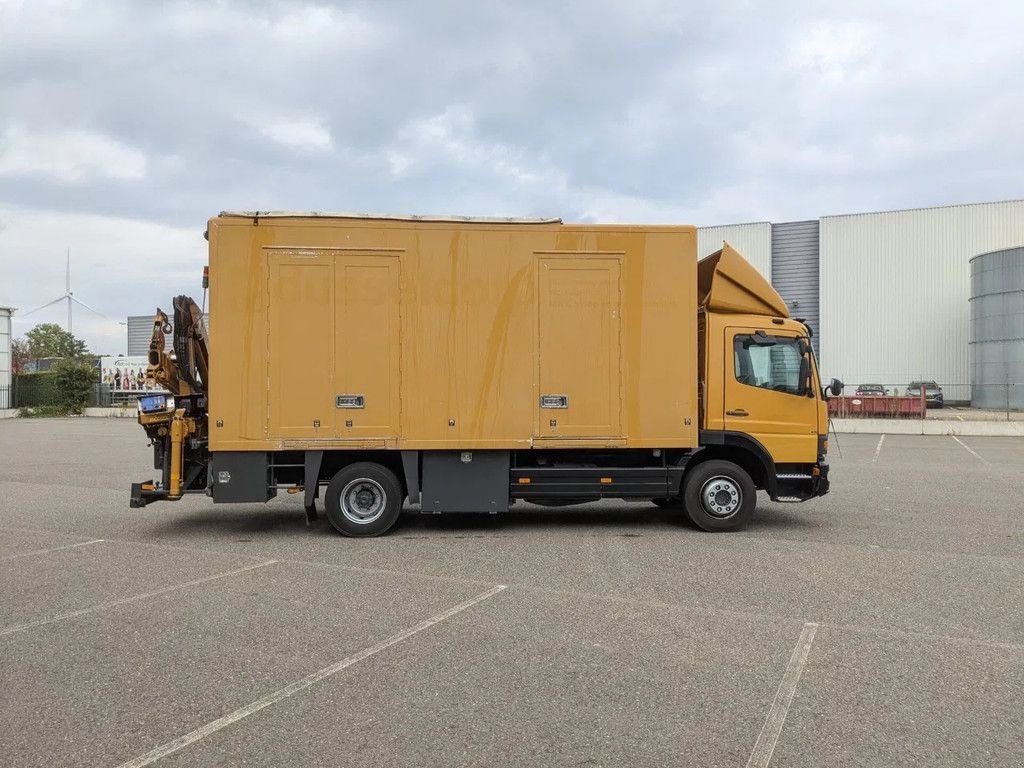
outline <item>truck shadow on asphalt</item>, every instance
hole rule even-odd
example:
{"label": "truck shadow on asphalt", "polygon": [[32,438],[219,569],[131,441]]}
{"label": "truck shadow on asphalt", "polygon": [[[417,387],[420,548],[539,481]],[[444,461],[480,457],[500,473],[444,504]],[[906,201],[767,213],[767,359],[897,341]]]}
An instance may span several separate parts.
{"label": "truck shadow on asphalt", "polygon": [[149,533],[157,537],[166,536],[170,538],[193,537],[197,535],[245,535],[282,534],[293,535],[328,525],[321,515],[321,521],[313,529],[307,529],[304,516],[300,508],[298,514],[290,509],[274,509],[261,506],[255,507],[233,507],[227,511],[217,508],[199,509],[160,520],[149,529]]}
{"label": "truck shadow on asphalt", "polygon": [[[692,524],[680,511],[640,510],[576,511],[516,511],[496,515],[474,514],[459,514],[433,515],[414,512],[405,513],[389,535],[401,536],[445,534],[464,534],[493,533],[504,530],[585,529],[588,535],[635,537],[666,531],[677,530],[699,535],[705,533]],[[738,532],[764,530],[813,530],[821,527],[821,521],[808,516],[784,512],[774,509],[758,509],[752,519]]]}
{"label": "truck shadow on asphalt", "polygon": [[802,511],[792,510],[775,505],[767,507],[759,505],[751,519],[742,530],[746,531],[769,530],[815,530],[828,525],[825,519],[818,510],[809,509]]}
{"label": "truck shadow on asphalt", "polygon": [[[580,529],[588,535],[634,537],[666,531],[678,530],[699,535],[703,533],[687,519],[681,510],[662,509],[638,504],[604,509],[524,507],[500,514],[470,513],[428,514],[406,506],[394,528],[386,535],[390,537],[423,538],[438,536],[492,536],[504,532],[539,530],[565,530]],[[292,537],[307,535],[323,535],[338,536],[321,510],[318,520],[311,526],[306,525],[303,510],[286,507],[270,508],[259,506],[191,510],[154,524],[149,533],[158,537],[180,538],[199,535],[262,536],[269,534]],[[759,506],[743,531],[774,530],[809,530],[821,527],[822,520],[814,515],[771,507]]]}

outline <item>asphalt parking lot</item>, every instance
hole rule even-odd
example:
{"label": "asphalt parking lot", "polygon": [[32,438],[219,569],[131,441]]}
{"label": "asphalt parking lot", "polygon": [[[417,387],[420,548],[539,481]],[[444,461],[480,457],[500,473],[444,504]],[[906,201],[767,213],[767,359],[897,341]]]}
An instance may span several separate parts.
{"label": "asphalt parking lot", "polygon": [[833,494],[805,505],[760,504],[752,525],[738,534],[704,534],[648,504],[601,503],[570,513],[527,509],[504,516],[406,517],[389,537],[345,540],[322,523],[307,529],[298,496],[256,506],[213,506],[205,497],[129,511],[128,483],[153,476],[144,437],[131,420],[0,420],[0,764],[7,766],[85,765],[564,766],[1022,766],[1024,757],[1024,439],[841,435],[832,452]]}

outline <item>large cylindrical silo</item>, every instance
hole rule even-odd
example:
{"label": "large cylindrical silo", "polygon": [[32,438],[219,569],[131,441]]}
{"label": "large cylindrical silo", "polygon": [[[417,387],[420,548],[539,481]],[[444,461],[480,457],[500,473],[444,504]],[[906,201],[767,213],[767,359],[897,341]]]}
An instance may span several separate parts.
{"label": "large cylindrical silo", "polygon": [[1024,409],[1024,246],[977,255],[971,259],[971,288],[972,407]]}

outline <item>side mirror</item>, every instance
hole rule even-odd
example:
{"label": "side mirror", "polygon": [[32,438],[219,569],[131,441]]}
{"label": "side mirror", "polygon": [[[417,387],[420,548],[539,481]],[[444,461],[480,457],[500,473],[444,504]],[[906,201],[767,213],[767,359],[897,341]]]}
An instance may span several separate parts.
{"label": "side mirror", "polygon": [[804,395],[809,395],[813,396],[813,391],[810,385],[810,370],[809,359],[805,353],[801,358],[799,371],[800,381],[800,385],[799,394]]}
{"label": "side mirror", "polygon": [[836,397],[843,395],[844,384],[840,379],[833,378],[828,389],[830,395]]}

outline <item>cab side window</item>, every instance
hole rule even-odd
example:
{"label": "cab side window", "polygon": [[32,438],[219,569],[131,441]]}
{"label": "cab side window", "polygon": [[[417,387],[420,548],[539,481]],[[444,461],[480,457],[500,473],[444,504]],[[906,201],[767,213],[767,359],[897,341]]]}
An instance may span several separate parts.
{"label": "cab side window", "polygon": [[734,358],[736,379],[742,384],[797,395],[801,394],[800,376],[801,360],[801,352],[798,339],[790,337],[759,335],[737,335],[734,339]]}

